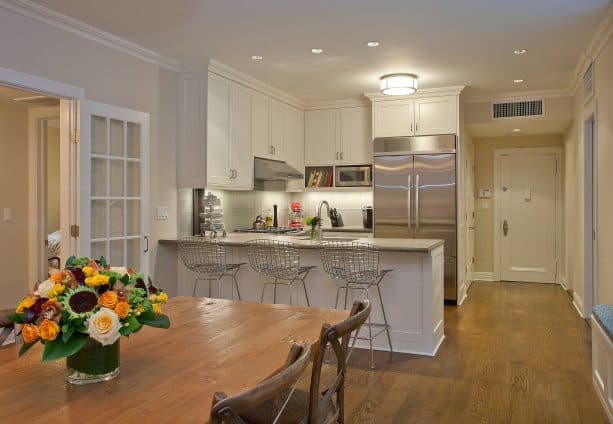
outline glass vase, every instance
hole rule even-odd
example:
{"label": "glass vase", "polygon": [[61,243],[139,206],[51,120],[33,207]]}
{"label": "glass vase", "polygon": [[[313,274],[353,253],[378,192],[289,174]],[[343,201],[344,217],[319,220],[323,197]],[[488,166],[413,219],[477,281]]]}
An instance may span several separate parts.
{"label": "glass vase", "polygon": [[310,231],[310,240],[313,241],[317,241],[319,238],[319,233],[321,230],[317,228],[312,228]]}
{"label": "glass vase", "polygon": [[104,346],[92,339],[89,339],[86,345],[77,353],[66,358],[66,367],[67,365],[66,380],[71,384],[80,385],[96,383],[110,380],[115,378],[119,374],[120,368],[120,354],[119,339],[114,344]]}

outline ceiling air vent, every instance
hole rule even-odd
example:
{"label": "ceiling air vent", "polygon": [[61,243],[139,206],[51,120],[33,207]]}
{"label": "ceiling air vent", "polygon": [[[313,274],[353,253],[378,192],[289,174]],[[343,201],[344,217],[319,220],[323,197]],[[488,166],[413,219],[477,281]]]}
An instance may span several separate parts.
{"label": "ceiling air vent", "polygon": [[495,119],[511,118],[526,117],[543,116],[543,99],[538,100],[519,101],[507,102],[498,102],[492,104],[492,118]]}

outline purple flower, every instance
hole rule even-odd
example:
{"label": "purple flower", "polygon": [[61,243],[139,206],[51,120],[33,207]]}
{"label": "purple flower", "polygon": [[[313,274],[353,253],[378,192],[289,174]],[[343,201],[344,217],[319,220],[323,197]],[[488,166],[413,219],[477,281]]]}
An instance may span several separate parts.
{"label": "purple flower", "polygon": [[49,300],[46,298],[38,298],[33,305],[24,312],[24,320],[26,323],[30,323],[34,322],[41,312],[42,305]]}

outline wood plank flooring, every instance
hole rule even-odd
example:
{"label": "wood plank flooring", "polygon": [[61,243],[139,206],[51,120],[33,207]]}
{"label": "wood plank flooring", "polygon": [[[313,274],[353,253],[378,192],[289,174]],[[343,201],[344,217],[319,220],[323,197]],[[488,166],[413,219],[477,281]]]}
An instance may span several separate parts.
{"label": "wood plank flooring", "polygon": [[477,283],[472,285],[468,299],[462,307],[446,307],[445,316],[446,339],[436,358],[378,352],[375,357],[377,369],[374,373],[368,370],[368,351],[355,351],[351,359],[346,391],[348,423],[607,423],[606,416],[591,384],[591,341],[590,328],[574,309],[568,295],[557,285],[518,283]]}

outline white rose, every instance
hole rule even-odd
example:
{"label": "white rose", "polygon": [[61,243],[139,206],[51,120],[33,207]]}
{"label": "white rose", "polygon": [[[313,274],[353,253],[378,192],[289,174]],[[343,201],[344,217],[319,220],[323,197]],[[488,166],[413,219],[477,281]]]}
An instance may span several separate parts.
{"label": "white rose", "polygon": [[112,271],[117,273],[123,276],[123,275],[127,274],[128,271],[126,267],[110,267],[110,271]]}
{"label": "white rose", "polygon": [[88,319],[86,324],[89,336],[103,345],[110,345],[114,343],[119,339],[120,335],[119,331],[121,327],[121,324],[119,318],[115,312],[107,308],[103,307]]}
{"label": "white rose", "polygon": [[48,298],[48,294],[51,289],[55,284],[55,283],[52,279],[47,279],[39,284],[37,290],[33,293],[36,295],[41,297]]}

